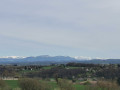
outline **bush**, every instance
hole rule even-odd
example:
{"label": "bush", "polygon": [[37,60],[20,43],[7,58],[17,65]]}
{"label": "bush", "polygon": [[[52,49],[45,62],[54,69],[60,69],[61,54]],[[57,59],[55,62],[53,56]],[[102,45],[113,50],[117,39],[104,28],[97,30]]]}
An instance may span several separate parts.
{"label": "bush", "polygon": [[52,88],[45,82],[39,82],[39,81],[35,79],[26,78],[24,79],[20,79],[19,81],[19,85],[22,90],[50,90]]}
{"label": "bush", "polygon": [[40,90],[53,90],[51,86],[50,87],[50,83],[49,85],[46,81],[41,81],[40,84]]}
{"label": "bush", "polygon": [[118,85],[120,85],[120,76],[117,80]]}
{"label": "bush", "polygon": [[106,81],[102,80],[104,81],[98,81],[97,84],[88,86],[87,85],[86,90],[120,90],[120,88],[116,82],[112,81]]}
{"label": "bush", "polygon": [[36,80],[27,78],[25,79],[20,79],[19,82],[19,86],[20,86],[22,90],[40,90],[39,82]]}
{"label": "bush", "polygon": [[58,85],[60,89],[61,90],[75,90],[75,89],[72,84],[72,83],[69,82],[65,79],[58,79]]}
{"label": "bush", "polygon": [[87,81],[82,84],[84,85],[90,85],[92,84],[88,81]]}
{"label": "bush", "polygon": [[0,90],[11,90],[11,89],[6,83],[4,80],[0,80]]}
{"label": "bush", "polygon": [[114,90],[120,90],[120,89],[118,85],[115,81],[98,81],[97,83],[98,87],[102,88],[101,89]]}

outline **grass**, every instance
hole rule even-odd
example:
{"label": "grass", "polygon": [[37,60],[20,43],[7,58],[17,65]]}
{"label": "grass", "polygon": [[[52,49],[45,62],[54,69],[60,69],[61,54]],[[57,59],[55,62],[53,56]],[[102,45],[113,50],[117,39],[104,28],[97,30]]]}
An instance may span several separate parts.
{"label": "grass", "polygon": [[76,69],[81,67],[65,67],[71,69]]}
{"label": "grass", "polygon": [[19,87],[18,84],[18,80],[5,80],[6,83],[13,89],[14,88],[18,88]]}
{"label": "grass", "polygon": [[45,66],[41,68],[44,69],[50,69],[56,66]]}
{"label": "grass", "polygon": [[[76,90],[85,90],[85,85],[73,84],[73,86],[74,86]],[[57,90],[58,88],[57,83],[54,81],[45,81],[49,83],[47,84],[50,84],[54,89],[52,90],[56,89]],[[42,80],[41,79],[41,81],[42,81]]]}
{"label": "grass", "polygon": [[[12,89],[17,88],[19,88],[18,81],[19,80],[5,80],[5,81]],[[45,81],[48,82],[49,85],[50,83],[51,87],[54,87],[51,89],[55,90],[53,89],[58,88],[57,83],[54,81]],[[76,89],[77,90],[84,90],[85,88],[85,86],[83,85],[75,84],[73,85]]]}
{"label": "grass", "polygon": [[[85,85],[74,84],[73,86],[77,89],[75,90],[85,90]],[[56,82],[54,81],[47,81],[54,89],[53,90],[56,88],[57,90],[58,87]]]}
{"label": "grass", "polygon": [[57,87],[57,83],[55,82],[48,82],[52,87],[56,88]]}
{"label": "grass", "polygon": [[77,90],[85,90],[85,85],[80,85],[76,84],[74,85],[73,85],[76,89]]}

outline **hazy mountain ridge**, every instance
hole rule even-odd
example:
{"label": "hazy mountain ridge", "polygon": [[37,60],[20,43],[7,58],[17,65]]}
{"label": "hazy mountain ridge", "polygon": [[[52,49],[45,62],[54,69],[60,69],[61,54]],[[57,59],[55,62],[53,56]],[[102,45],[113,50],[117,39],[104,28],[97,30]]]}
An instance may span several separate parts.
{"label": "hazy mountain ridge", "polygon": [[43,65],[47,64],[45,65],[50,64],[54,64],[52,63],[57,64],[65,64],[71,62],[81,63],[85,63],[100,64],[119,64],[120,63],[120,59],[90,59],[84,58],[86,59],[82,58],[83,59],[79,58],[79,60],[77,57],[77,59],[73,57],[65,56],[55,56],[41,55],[43,56],[39,56],[33,57],[34,56],[28,57],[14,57],[16,56],[12,57],[4,57],[0,58],[0,64],[41,64],[41,65],[45,64]]}
{"label": "hazy mountain ridge", "polygon": [[0,64],[16,64],[14,63],[19,64],[23,63],[26,64],[32,63],[31,64],[33,63],[36,64],[40,63],[38,64],[44,64],[42,63],[46,64],[57,63],[63,63],[72,62],[76,61],[76,59],[68,56],[55,56],[41,55],[43,56],[39,56],[33,57],[34,56],[22,58],[15,58],[9,57],[5,58],[7,57],[3,58],[0,58]]}

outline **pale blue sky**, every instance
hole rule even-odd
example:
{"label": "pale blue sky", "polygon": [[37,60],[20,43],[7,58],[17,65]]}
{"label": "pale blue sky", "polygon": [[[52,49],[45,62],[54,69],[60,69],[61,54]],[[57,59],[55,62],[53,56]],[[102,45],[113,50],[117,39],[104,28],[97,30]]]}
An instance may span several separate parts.
{"label": "pale blue sky", "polygon": [[1,0],[0,3],[0,56],[26,56],[49,55],[54,55],[81,56],[97,57],[110,58],[120,58],[120,40],[119,42],[120,36],[120,1],[118,0]]}

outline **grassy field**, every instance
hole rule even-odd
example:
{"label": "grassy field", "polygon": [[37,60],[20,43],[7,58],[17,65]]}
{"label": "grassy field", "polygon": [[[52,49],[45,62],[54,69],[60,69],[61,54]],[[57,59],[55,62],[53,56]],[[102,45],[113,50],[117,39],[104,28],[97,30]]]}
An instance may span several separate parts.
{"label": "grassy field", "polygon": [[[17,88],[19,88],[18,81],[19,80],[5,80],[5,81],[12,89]],[[77,89],[75,90],[84,90],[85,88],[85,86],[83,85],[74,84],[73,86]],[[47,81],[51,86],[52,88],[53,86],[53,90],[56,88],[58,88],[57,83],[53,81]]]}
{"label": "grassy field", "polygon": [[19,87],[18,82],[18,80],[5,80],[6,83],[12,88],[18,88]]}
{"label": "grassy field", "polygon": [[[42,69],[50,69],[56,66],[44,66],[46,67],[42,67]],[[75,69],[80,67],[65,67],[67,70],[67,68],[71,69]]]}
{"label": "grassy field", "polygon": [[66,69],[69,68],[70,69],[74,69],[79,68],[81,67],[66,67]]}
{"label": "grassy field", "polygon": [[80,85],[76,84],[73,86],[77,89],[75,90],[85,90],[85,86],[84,85]]}
{"label": "grassy field", "polygon": [[46,67],[42,67],[42,69],[50,69],[56,66],[44,66]]}

